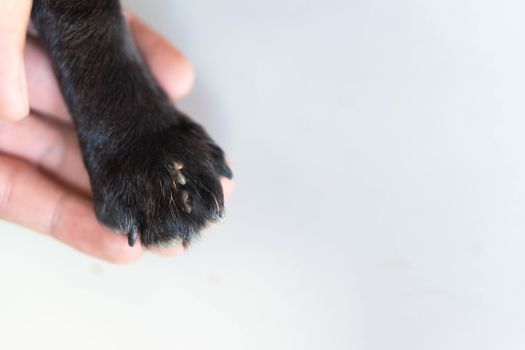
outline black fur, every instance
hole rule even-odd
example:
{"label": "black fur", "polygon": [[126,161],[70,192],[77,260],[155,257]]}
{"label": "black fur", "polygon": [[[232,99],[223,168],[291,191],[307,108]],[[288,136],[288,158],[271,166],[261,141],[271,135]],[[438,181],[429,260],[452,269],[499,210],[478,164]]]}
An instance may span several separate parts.
{"label": "black fur", "polygon": [[84,161],[90,177],[97,218],[105,225],[128,235],[129,244],[133,245],[138,236],[143,245],[162,245],[179,239],[186,246],[207,223],[216,221],[222,215],[224,206],[222,188],[219,180],[221,176],[231,178],[232,174],[225,161],[223,152],[199,125],[177,110],[155,80],[138,52],[128,31],[118,0],[34,0],[32,18],[42,43],[50,55],[60,86],[78,133]]}

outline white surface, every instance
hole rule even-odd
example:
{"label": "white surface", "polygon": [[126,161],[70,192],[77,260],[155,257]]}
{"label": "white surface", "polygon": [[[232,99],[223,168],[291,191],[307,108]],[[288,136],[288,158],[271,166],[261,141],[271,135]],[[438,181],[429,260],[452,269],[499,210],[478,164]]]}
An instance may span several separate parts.
{"label": "white surface", "polygon": [[198,77],[195,92],[180,105],[204,121],[229,152],[235,166],[238,185],[225,224],[212,228],[206,238],[183,257],[166,259],[150,256],[131,266],[111,266],[83,256],[48,238],[4,224],[0,224],[0,349],[70,348],[85,349],[264,349],[450,350],[525,349],[525,169],[524,160],[525,4],[521,1],[410,1],[286,0],[240,1],[126,1],[138,13],[180,46],[194,62]]}

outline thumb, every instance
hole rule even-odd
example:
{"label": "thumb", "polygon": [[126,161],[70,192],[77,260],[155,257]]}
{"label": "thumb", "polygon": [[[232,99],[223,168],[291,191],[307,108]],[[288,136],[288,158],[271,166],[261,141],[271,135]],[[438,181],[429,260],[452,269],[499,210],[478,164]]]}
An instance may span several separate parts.
{"label": "thumb", "polygon": [[27,27],[30,15],[32,0],[0,0],[0,119],[11,120],[18,120],[23,118],[28,115],[29,111],[26,77],[23,58],[23,51],[26,35]]}

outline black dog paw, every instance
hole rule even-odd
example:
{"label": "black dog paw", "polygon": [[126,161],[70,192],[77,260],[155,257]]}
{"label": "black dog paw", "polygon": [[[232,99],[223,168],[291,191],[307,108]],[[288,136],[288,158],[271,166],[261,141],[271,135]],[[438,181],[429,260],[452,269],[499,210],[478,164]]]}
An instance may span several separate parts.
{"label": "black dog paw", "polygon": [[32,11],[32,18],[42,44],[49,54],[62,92],[78,133],[83,159],[90,176],[96,215],[101,222],[110,228],[128,235],[129,244],[134,245],[138,239],[145,246],[160,246],[178,241],[186,245],[209,223],[217,221],[224,211],[224,200],[220,177],[232,177],[231,171],[225,162],[223,151],[215,144],[201,127],[176,110],[168,96],[158,84],[133,42],[118,0],[73,1],[69,0],[34,0]]}
{"label": "black dog paw", "polygon": [[[195,238],[199,231],[210,223],[217,221],[224,214],[224,200],[220,177],[232,178],[232,173],[225,161],[223,151],[215,144],[201,127],[184,116],[178,116],[176,123],[164,130],[130,133],[116,145],[112,145],[112,152],[96,151],[91,162],[87,158],[86,163],[91,176],[96,215],[102,223],[113,229],[127,234],[129,245],[133,246],[138,239],[146,246],[162,246],[180,242],[186,246]],[[89,146],[84,149],[97,149]]]}

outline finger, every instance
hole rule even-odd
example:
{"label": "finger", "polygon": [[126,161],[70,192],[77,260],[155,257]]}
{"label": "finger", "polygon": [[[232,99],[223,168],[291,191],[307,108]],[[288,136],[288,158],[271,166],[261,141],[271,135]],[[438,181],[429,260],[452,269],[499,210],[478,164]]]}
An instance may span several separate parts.
{"label": "finger", "polygon": [[24,67],[23,52],[26,31],[29,19],[32,2],[31,0],[0,0],[0,119],[11,120],[17,120],[27,116],[29,112],[29,106],[27,94],[26,76]]}
{"label": "finger", "polygon": [[58,123],[47,119],[31,115],[27,118],[17,123],[0,122],[0,151],[26,160],[32,164],[45,170],[62,182],[82,192],[86,195],[90,195],[90,185],[88,175],[81,157],[77,138],[72,126]]}
{"label": "finger", "polygon": [[23,162],[0,154],[0,218],[49,235],[82,252],[113,263],[126,263],[137,259],[144,252],[139,244],[132,248],[128,246],[126,236],[113,233],[98,223],[94,214],[90,201],[72,192],[68,191],[46,178],[33,167]]}
{"label": "finger", "polygon": [[224,178],[226,177],[221,177],[221,184],[223,189],[224,197],[225,201],[228,201],[231,197],[233,193],[233,191],[235,187],[235,183],[232,179]]}
{"label": "finger", "polygon": [[60,91],[58,83],[53,70],[48,56],[34,38],[28,36],[24,50],[24,58],[27,75],[27,80],[29,99],[31,108],[50,116],[55,116],[64,121],[70,121],[69,113],[66,106]]}
{"label": "finger", "polygon": [[[153,74],[170,97],[175,100],[181,98],[189,92],[192,86],[194,77],[191,65],[182,54],[166,40],[135,17],[128,13],[126,17],[129,23],[130,30],[134,37],[138,48],[142,53]],[[35,39],[28,38],[24,52],[30,103],[32,108],[47,115],[55,116],[62,120],[69,120],[69,114],[65,105],[48,57],[44,51],[38,44]]]}

